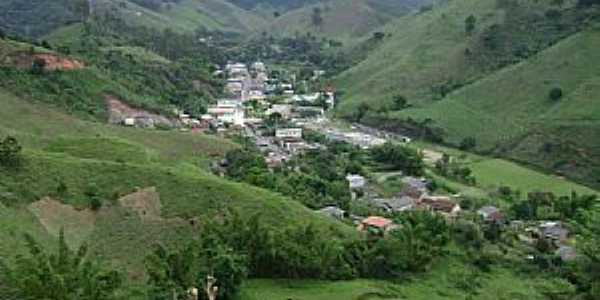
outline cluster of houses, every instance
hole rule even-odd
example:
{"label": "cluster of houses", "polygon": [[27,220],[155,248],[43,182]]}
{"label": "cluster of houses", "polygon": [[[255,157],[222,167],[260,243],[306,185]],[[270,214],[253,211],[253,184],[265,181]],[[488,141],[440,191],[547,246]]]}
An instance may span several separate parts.
{"label": "cluster of houses", "polygon": [[[416,210],[424,210],[441,214],[449,219],[453,219],[457,217],[461,211],[460,205],[449,196],[434,196],[429,194],[428,183],[426,179],[407,176],[402,178],[403,188],[401,192],[395,197],[389,198],[382,198],[367,196],[357,199],[355,191],[365,191],[368,186],[368,182],[366,178],[357,174],[348,174],[346,178],[353,195],[354,200],[363,202],[386,213],[399,213]],[[377,230],[384,232],[398,228],[397,224],[395,224],[390,220],[380,216],[371,216],[367,217],[353,216],[348,216],[356,223],[359,231],[370,231]],[[327,207],[318,211],[321,213],[336,218],[340,219],[340,216],[346,216],[345,212],[335,207]]]}
{"label": "cluster of houses", "polygon": [[[485,224],[494,224],[516,232],[520,240],[533,246],[540,241],[544,242],[551,251],[563,261],[571,261],[577,257],[577,252],[569,243],[570,232],[567,226],[559,221],[534,221],[527,223],[523,221],[514,221],[508,222],[505,216],[498,207],[488,205],[480,208],[475,212]],[[364,201],[370,206],[388,214],[405,212],[417,210],[428,211],[439,214],[452,221],[458,218],[463,213],[459,203],[449,196],[438,196],[430,195],[427,187],[428,183],[426,179],[407,176],[402,178],[403,189],[397,196],[390,198],[382,198],[365,196],[355,201]],[[365,217],[349,215],[343,210],[334,206],[329,206],[317,211],[324,215],[341,220],[351,219],[359,231],[373,233],[383,234],[402,227],[390,219],[376,215]],[[369,183],[365,177],[355,174],[350,174],[346,177],[350,189],[354,191],[367,189]],[[527,259],[534,259],[534,256],[528,256]]]}
{"label": "cluster of houses", "polygon": [[[226,80],[225,90],[226,98],[219,100],[216,104],[209,107],[206,114],[200,118],[200,124],[204,125],[208,124],[217,128],[250,128],[254,130],[261,127],[267,118],[275,118],[282,122],[290,122],[300,127],[314,119],[322,117],[326,108],[332,108],[335,104],[335,92],[330,88],[323,91],[309,94],[296,94],[292,83],[286,82],[277,78],[270,78],[266,65],[262,62],[255,62],[249,65],[238,62],[231,62],[215,71],[215,75],[225,76]],[[271,103],[272,97],[282,97],[277,103]],[[326,103],[327,107],[319,104]]]}

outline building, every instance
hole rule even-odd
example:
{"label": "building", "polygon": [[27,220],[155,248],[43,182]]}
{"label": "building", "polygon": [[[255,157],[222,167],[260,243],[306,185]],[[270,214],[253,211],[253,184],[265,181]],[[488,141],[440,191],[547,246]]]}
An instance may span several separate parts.
{"label": "building", "polygon": [[277,139],[289,141],[292,140],[300,140],[302,139],[303,129],[301,128],[281,128],[276,130],[276,134],[275,135]]}
{"label": "building", "polygon": [[266,72],[266,67],[264,63],[259,61],[252,63],[252,69],[257,72]]}
{"label": "building", "polygon": [[456,217],[461,211],[460,205],[452,200],[448,197],[444,196],[422,196],[418,204],[423,208],[443,215],[449,217]]}
{"label": "building", "polygon": [[346,211],[343,210],[335,206],[328,206],[317,211],[318,213],[337,219],[341,220],[345,218],[346,216]]}
{"label": "building", "polygon": [[248,69],[246,65],[242,63],[228,63],[225,68],[225,69],[229,74],[231,77],[242,76],[247,76],[249,72],[248,73]]}
{"label": "building", "polygon": [[552,242],[557,243],[563,243],[567,241],[569,233],[568,229],[564,228],[561,222],[543,222],[539,227],[540,237]]}
{"label": "building", "polygon": [[397,228],[398,226],[393,223],[393,221],[383,217],[375,216],[371,216],[361,221],[361,222],[357,229],[362,232],[373,232],[383,234],[388,232]]}
{"label": "building", "polygon": [[236,100],[220,100],[215,107],[210,107],[208,110],[208,114],[212,115],[215,118],[220,122],[226,124],[240,126],[244,126],[245,122],[245,111],[241,104],[241,102]]}
{"label": "building", "polygon": [[126,126],[135,126],[136,124],[136,119],[134,118],[126,118],[123,120],[123,124]]}
{"label": "building", "polygon": [[575,260],[577,257],[577,253],[576,249],[570,246],[562,245],[555,251],[555,255],[556,255],[560,257],[562,261],[566,262]]}
{"label": "building", "polygon": [[292,114],[292,106],[287,104],[275,104],[264,113],[268,116],[276,113],[280,114],[283,119],[287,119],[291,118]]}
{"label": "building", "polygon": [[367,182],[365,177],[355,174],[347,174],[346,179],[349,183],[349,188],[352,189],[361,189],[365,187]]}
{"label": "building", "polygon": [[389,213],[398,212],[404,212],[409,211],[414,209],[417,203],[417,200],[408,196],[404,196],[399,198],[383,199],[374,199],[370,202],[377,207]]}
{"label": "building", "polygon": [[321,93],[313,93],[315,94],[305,95],[294,95],[291,100],[295,102],[306,102],[313,103],[317,101],[321,96]]}
{"label": "building", "polygon": [[426,179],[408,176],[402,178],[403,188],[401,192],[401,195],[410,197],[415,198],[419,198],[424,195],[428,193],[428,183]]}
{"label": "building", "polygon": [[243,90],[243,81],[240,79],[235,78],[232,78],[228,79],[226,84],[225,86],[225,90],[230,93],[233,94],[240,94]]}
{"label": "building", "polygon": [[480,215],[484,221],[494,223],[500,223],[504,221],[504,217],[500,210],[497,208],[493,206],[484,206],[477,211],[478,215]]}

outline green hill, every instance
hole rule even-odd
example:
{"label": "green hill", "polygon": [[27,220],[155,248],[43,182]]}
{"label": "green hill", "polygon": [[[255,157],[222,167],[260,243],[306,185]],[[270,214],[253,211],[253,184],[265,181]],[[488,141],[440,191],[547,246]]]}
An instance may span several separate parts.
{"label": "green hill", "polygon": [[[172,247],[180,246],[197,234],[194,225],[196,221],[214,217],[228,209],[239,210],[246,218],[258,213],[264,214],[264,221],[278,228],[311,221],[322,227],[331,227],[350,234],[351,228],[318,215],[296,202],[270,192],[243,184],[231,182],[206,172],[207,160],[238,146],[225,140],[209,136],[171,131],[158,131],[109,126],[95,122],[83,121],[42,104],[32,104],[0,89],[0,136],[14,135],[25,147],[21,168],[17,171],[1,170],[0,175],[0,239],[0,257],[11,257],[24,249],[23,233],[30,233],[48,247],[53,247],[56,235],[61,227],[65,228],[68,243],[74,246],[87,241],[96,254],[127,273],[130,284],[137,283],[144,278],[143,259],[154,243],[163,243]],[[120,197],[148,187],[154,187],[160,198],[158,215],[147,216],[136,213],[116,200]],[[96,213],[90,212],[90,191],[92,187],[105,205]],[[153,209],[152,196],[142,194],[141,199],[149,209]],[[49,196],[56,200],[37,201]]]}
{"label": "green hill", "polygon": [[[355,116],[359,103],[368,103],[370,110],[363,122],[405,132],[420,123],[437,129],[447,143],[457,145],[467,137],[475,138],[478,151],[498,154],[548,170],[553,170],[598,187],[599,179],[600,148],[593,136],[597,128],[598,112],[592,100],[599,74],[593,66],[600,58],[595,50],[598,46],[598,30],[595,26],[594,10],[575,9],[573,0],[560,7],[534,1],[505,2],[505,7],[492,0],[481,1],[457,0],[426,13],[405,17],[385,30],[392,35],[364,61],[338,77],[337,84],[344,92],[338,114],[348,117]],[[395,95],[404,95],[412,107],[399,111],[394,110],[391,103]],[[565,96],[559,101],[551,101],[548,96],[553,88],[561,88]],[[476,17],[473,33],[466,33],[466,19],[471,15]]]}
{"label": "green hill", "polygon": [[305,6],[291,11],[278,18],[264,30],[271,34],[286,36],[309,33],[316,36],[329,38],[352,43],[398,17],[408,13],[422,5],[428,4],[434,1],[423,1],[419,2],[411,1],[342,0],[331,0]]}
{"label": "green hill", "polygon": [[192,32],[197,29],[201,28],[212,31],[221,31],[238,33],[242,33],[252,31],[265,23],[264,20],[253,13],[245,10],[224,0],[187,0],[172,2],[164,1],[164,4],[157,7],[147,6],[143,6],[144,1],[131,1],[119,2],[111,0],[101,0],[100,5],[102,10],[106,10],[114,12],[120,15],[122,19],[131,24],[140,25],[156,28],[170,28],[175,30]]}
{"label": "green hill", "polygon": [[[251,31],[264,24],[264,20],[253,13],[224,0],[193,0],[171,1],[117,0],[96,0],[91,10],[95,16],[103,16],[109,14],[119,18],[130,25],[143,26],[159,29],[169,28],[181,32],[192,32],[199,28],[211,31],[221,31],[239,33]],[[40,38],[63,26],[79,22],[85,18],[88,13],[87,0],[36,0],[25,3],[19,0],[7,0],[0,3],[0,28],[11,34],[35,38]]]}

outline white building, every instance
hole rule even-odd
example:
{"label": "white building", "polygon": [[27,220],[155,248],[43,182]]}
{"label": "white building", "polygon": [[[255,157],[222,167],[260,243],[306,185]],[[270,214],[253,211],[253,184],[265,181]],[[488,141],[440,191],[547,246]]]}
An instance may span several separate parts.
{"label": "white building", "polygon": [[268,116],[272,114],[277,113],[281,115],[283,119],[288,119],[291,117],[292,111],[292,106],[287,104],[275,104],[264,113]]}
{"label": "white building", "polygon": [[208,114],[214,116],[217,120],[226,124],[236,125],[239,126],[243,126],[245,122],[245,112],[240,101],[234,100],[219,100],[217,105],[208,109]]}
{"label": "white building", "polygon": [[264,63],[259,61],[253,63],[252,68],[254,70],[257,72],[264,72],[266,71],[266,67]]}
{"label": "white building", "polygon": [[298,102],[309,102],[313,103],[318,100],[321,96],[321,93],[318,93],[317,91],[317,93],[305,95],[294,95],[292,98],[293,101]]}
{"label": "white building", "polygon": [[294,140],[302,139],[302,132],[303,132],[302,128],[282,128],[276,130],[276,137],[280,139],[296,139]]}
{"label": "white building", "polygon": [[354,174],[349,174],[346,176],[346,180],[350,183],[349,184],[350,189],[361,189],[365,187],[366,183],[366,178],[360,175]]}
{"label": "white building", "polygon": [[244,75],[248,74],[248,69],[246,65],[242,63],[228,63],[225,68],[226,71],[231,75]]}

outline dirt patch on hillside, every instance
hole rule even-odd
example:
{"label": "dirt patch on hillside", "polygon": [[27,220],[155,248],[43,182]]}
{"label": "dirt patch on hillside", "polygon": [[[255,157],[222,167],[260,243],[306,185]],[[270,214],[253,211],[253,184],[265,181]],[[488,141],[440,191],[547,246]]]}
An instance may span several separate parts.
{"label": "dirt patch on hillside", "polygon": [[428,149],[424,149],[423,148],[422,153],[424,157],[423,160],[427,163],[433,165],[438,161],[442,159],[443,157],[443,153],[436,151]]}
{"label": "dirt patch on hillside", "polygon": [[[180,124],[175,120],[170,119],[164,116],[141,109],[130,106],[116,97],[107,94],[106,99],[107,106],[109,110],[109,118],[108,122],[111,124],[117,124],[134,126],[138,127],[151,128],[160,125],[170,127],[179,127]],[[129,122],[130,119],[132,123]]]}
{"label": "dirt patch on hillside", "polygon": [[161,207],[160,196],[155,187],[149,187],[151,188],[142,189],[134,193],[127,195],[123,197],[118,200],[121,206],[132,210],[138,214],[143,221],[161,221]]}
{"label": "dirt patch on hillside", "polygon": [[46,230],[50,234],[57,236],[62,228],[64,230],[67,243],[70,247],[75,248],[82,244],[93,231],[95,226],[96,216],[91,210],[77,210],[73,207],[47,197],[29,205],[28,209],[36,216],[41,224]]}
{"label": "dirt patch on hillside", "polygon": [[35,60],[39,59],[44,60],[45,64],[44,69],[48,71],[56,71],[58,70],[69,71],[81,69],[85,67],[84,63],[78,60],[70,58],[64,57],[54,54],[34,54],[32,55],[28,53],[19,53],[10,57],[10,63],[15,66],[22,69],[31,68]]}

